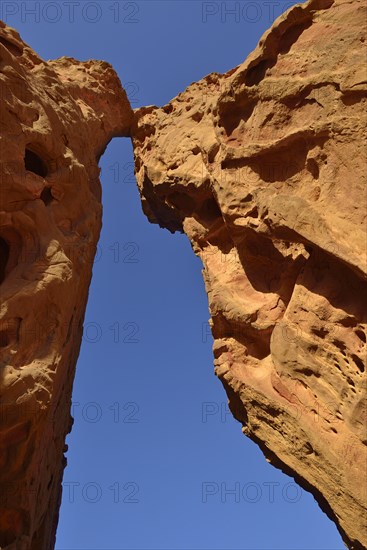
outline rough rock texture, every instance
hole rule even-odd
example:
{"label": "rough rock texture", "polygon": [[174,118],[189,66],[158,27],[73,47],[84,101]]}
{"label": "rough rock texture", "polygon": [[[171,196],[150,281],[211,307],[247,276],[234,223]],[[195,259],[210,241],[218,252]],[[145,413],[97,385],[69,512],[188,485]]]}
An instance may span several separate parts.
{"label": "rough rock texture", "polygon": [[257,442],[269,461],[289,474],[314,495],[323,510],[334,520],[349,548],[360,549],[367,547],[366,496],[367,443],[366,426],[366,247],[366,65],[366,4],[364,0],[313,0],[292,8],[264,35],[257,48],[242,65],[224,75],[212,74],[192,85],[163,108],[149,107],[136,110],[133,130],[136,170],[144,210],[150,220],[172,231],[185,231],[204,266],[204,277],[210,305],[216,372],[226,389],[234,416],[243,424],[243,432]]}
{"label": "rough rock texture", "polygon": [[202,260],[211,314],[216,372],[226,389],[234,416],[243,424],[243,431],[259,445],[269,461],[292,476],[317,499],[324,511],[335,521],[349,548],[360,549],[367,547],[366,496],[367,443],[366,424],[366,254],[366,148],[364,134],[366,121],[365,0],[309,0],[277,21],[245,63],[224,75],[213,74],[194,84],[163,108],[147,107],[132,112],[116,75],[107,63],[63,58],[45,63],[9,28],[0,24],[0,412],[0,547],[9,550],[50,550],[53,546],[61,494],[65,437],[71,426],[70,409],[71,391],[95,249],[101,222],[98,158],[112,136],[133,134],[138,183],[148,219],[172,231],[185,231]]}
{"label": "rough rock texture", "polygon": [[127,135],[131,122],[132,112],[117,76],[107,63],[92,61],[82,63],[68,57],[45,63],[23,43],[16,32],[0,24],[0,252],[0,547],[9,550],[49,550],[53,548],[61,494],[61,482],[65,461],[63,453],[65,438],[71,427],[70,411],[72,382],[81,339],[82,325],[95,250],[101,224],[101,213],[98,159],[110,139],[117,135]]}

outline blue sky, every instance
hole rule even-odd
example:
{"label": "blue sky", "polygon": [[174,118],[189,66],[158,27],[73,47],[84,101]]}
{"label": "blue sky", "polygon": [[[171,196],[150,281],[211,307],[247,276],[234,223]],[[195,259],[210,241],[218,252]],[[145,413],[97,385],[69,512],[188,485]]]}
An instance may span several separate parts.
{"label": "blue sky", "polygon": [[[240,426],[227,411],[225,392],[213,373],[212,340],[208,332],[208,307],[201,274],[201,266],[185,236],[172,234],[148,223],[143,214],[133,174],[131,143],[126,139],[113,139],[101,161],[104,212],[103,229],[96,259],[85,322],[85,332],[75,380],[73,399],[74,428],[68,439],[69,448],[56,550],[187,550],[340,550],[345,548],[333,523],[323,514],[311,495],[298,488],[292,480],[268,464],[256,445],[242,435]],[[1,18],[20,32],[22,36],[45,60],[65,55],[81,59],[98,58],[111,62],[127,89],[133,107],[152,104],[163,105],[192,82],[213,71],[224,72],[244,61],[275,17],[295,2],[272,0],[251,2],[151,1],[56,2],[2,1]]]}

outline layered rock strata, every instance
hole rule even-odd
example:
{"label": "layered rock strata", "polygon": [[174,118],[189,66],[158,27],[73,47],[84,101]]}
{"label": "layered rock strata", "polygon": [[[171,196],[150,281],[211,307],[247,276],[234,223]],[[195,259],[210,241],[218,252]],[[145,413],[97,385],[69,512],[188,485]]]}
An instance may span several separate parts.
{"label": "layered rock strata", "polygon": [[132,130],[137,179],[145,212],[150,221],[173,231],[185,231],[195,252],[202,260],[214,339],[215,371],[226,389],[233,414],[243,425],[243,432],[259,445],[269,461],[289,474],[314,495],[323,510],[335,521],[345,542],[353,549],[367,548],[366,493],[367,486],[366,381],[366,251],[367,247],[366,206],[366,3],[361,0],[312,0],[292,8],[275,23],[243,64],[225,74],[212,74],[191,85],[162,109],[153,106],[137,109]]}
{"label": "layered rock strata", "polygon": [[60,502],[66,435],[71,429],[70,411],[72,383],[81,340],[83,320],[94,256],[101,224],[101,196],[98,159],[111,138],[118,135],[127,135],[131,124],[132,112],[117,75],[107,63],[96,61],[80,62],[66,57],[45,63],[23,42],[15,31],[0,24],[0,160],[0,448],[0,547],[9,550],[48,550],[53,549]]}

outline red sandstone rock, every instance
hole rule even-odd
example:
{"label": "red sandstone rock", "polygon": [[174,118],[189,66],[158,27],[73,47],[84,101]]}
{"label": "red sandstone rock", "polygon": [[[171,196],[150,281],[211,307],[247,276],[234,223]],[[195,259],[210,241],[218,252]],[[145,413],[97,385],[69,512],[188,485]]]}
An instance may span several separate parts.
{"label": "red sandstone rock", "polygon": [[361,0],[310,0],[279,18],[243,64],[224,75],[212,74],[192,85],[163,108],[149,107],[136,110],[133,134],[137,178],[145,212],[150,220],[172,231],[185,231],[203,262],[214,339],[215,371],[226,389],[233,414],[243,425],[243,432],[258,444],[269,461],[292,476],[306,489],[312,492],[323,510],[335,521],[345,542],[353,549],[367,548],[366,495],[367,484],[366,385],[366,254],[367,248],[366,213],[366,3]]}
{"label": "red sandstone rock", "polygon": [[108,63],[97,61],[80,62],[66,57],[45,63],[23,42],[15,31],[0,24],[0,121],[1,127],[0,156],[0,298],[0,547],[9,550],[49,550],[53,548],[61,494],[61,482],[65,461],[63,453],[65,438],[71,427],[70,407],[75,365],[78,354],[92,265],[101,223],[101,213],[98,159],[112,136],[128,135],[132,112],[117,76]]}
{"label": "red sandstone rock", "polygon": [[172,231],[185,230],[203,263],[214,338],[215,369],[226,389],[234,416],[243,423],[243,431],[260,446],[268,460],[288,473],[315,496],[321,507],[334,520],[350,549],[366,548],[366,247],[366,161],[364,148],[366,113],[365,23],[366,5],[362,0],[311,0],[280,17],[243,64],[224,75],[213,74],[192,85],[164,108],[148,107],[137,110],[134,117],[115,73],[107,63],[92,61],[83,63],[67,58],[45,63],[10,28],[0,25],[1,88],[0,285],[0,409],[0,546],[9,550],[48,550],[53,547],[60,501],[64,439],[70,428],[71,387],[81,338],[82,323],[101,216],[98,158],[113,135],[133,135],[137,176],[144,209],[150,220]]}

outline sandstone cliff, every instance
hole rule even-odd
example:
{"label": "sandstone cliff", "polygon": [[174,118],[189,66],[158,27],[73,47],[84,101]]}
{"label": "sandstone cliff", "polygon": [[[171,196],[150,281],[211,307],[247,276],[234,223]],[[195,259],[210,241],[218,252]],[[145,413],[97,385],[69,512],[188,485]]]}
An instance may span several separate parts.
{"label": "sandstone cliff", "polygon": [[350,549],[366,548],[366,297],[366,152],[364,138],[366,103],[365,34],[366,6],[362,0],[310,0],[279,19],[243,64],[224,75],[213,74],[192,85],[163,108],[147,107],[132,112],[117,77],[108,64],[95,61],[81,63],[68,57],[45,63],[8,27],[0,25],[1,154],[0,209],[0,377],[0,547],[10,550],[48,550],[53,547],[60,497],[65,437],[70,428],[70,396],[93,260],[101,222],[98,158],[113,135],[132,135],[138,184],[147,218],[172,231],[185,231],[203,262],[214,338],[215,369],[226,390],[234,416],[243,424],[243,431],[258,444],[269,461],[292,476],[317,499],[322,509],[334,520]]}
{"label": "sandstone cliff", "polygon": [[101,213],[98,159],[111,137],[128,134],[132,112],[117,76],[107,63],[96,61],[80,62],[67,58],[45,63],[21,40],[16,32],[0,24],[0,119],[1,129],[0,152],[0,284],[1,302],[0,313],[0,547],[13,550],[49,550],[53,548],[61,493],[61,481],[65,462],[63,453],[65,438],[71,426],[70,408],[73,377],[81,339],[82,326],[93,260],[101,224]]}
{"label": "sandstone cliff", "polygon": [[367,485],[366,388],[366,228],[366,47],[366,3],[362,0],[313,0],[290,9],[263,37],[256,49],[243,64],[224,75],[212,74],[192,85],[163,108],[149,107],[136,110],[133,131],[136,171],[144,210],[150,220],[172,231],[185,231],[203,262],[214,340],[215,371],[226,389],[233,414],[243,425],[243,432],[258,444],[269,461],[289,474],[314,495],[323,510],[334,520],[349,548],[360,549],[367,547],[366,494]]}

